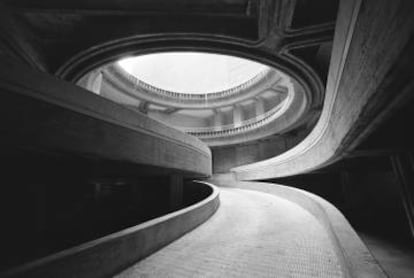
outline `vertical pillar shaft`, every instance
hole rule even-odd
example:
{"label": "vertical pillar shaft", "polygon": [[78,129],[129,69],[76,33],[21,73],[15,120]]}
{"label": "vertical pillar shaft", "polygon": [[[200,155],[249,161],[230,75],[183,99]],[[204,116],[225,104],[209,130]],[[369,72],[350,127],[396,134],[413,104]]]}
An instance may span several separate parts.
{"label": "vertical pillar shaft", "polygon": [[222,120],[223,116],[222,113],[219,109],[215,109],[214,112],[214,126],[219,127],[217,126],[222,126],[223,124],[223,118]]}
{"label": "vertical pillar shaft", "polygon": [[258,97],[256,100],[256,107],[255,105],[256,111],[255,112],[256,117],[265,113],[264,100],[262,98]]}
{"label": "vertical pillar shaft", "polygon": [[234,105],[233,108],[233,122],[235,127],[236,127],[240,126],[243,119],[242,120],[242,115],[241,106],[239,105]]}
{"label": "vertical pillar shaft", "polygon": [[102,81],[102,74],[103,73],[99,72],[94,81],[92,87],[92,91],[97,94],[99,95],[100,93]]}

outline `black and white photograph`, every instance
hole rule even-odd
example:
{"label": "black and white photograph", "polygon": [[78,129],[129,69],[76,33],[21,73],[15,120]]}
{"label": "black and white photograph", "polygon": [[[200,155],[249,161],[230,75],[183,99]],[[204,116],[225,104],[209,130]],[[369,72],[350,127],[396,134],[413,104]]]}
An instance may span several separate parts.
{"label": "black and white photograph", "polygon": [[0,0],[0,278],[351,278],[414,278],[414,0],[5,0]]}

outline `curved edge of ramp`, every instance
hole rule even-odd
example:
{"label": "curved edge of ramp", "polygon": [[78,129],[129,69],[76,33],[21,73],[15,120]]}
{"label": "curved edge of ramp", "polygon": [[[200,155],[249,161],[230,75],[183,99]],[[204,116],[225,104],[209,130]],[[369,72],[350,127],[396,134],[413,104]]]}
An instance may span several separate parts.
{"label": "curved edge of ramp", "polygon": [[[324,102],[319,120],[310,134],[301,142],[294,147],[283,153],[268,159],[236,167],[231,169],[239,180],[259,180],[290,176],[315,170],[335,162],[354,149],[379,124],[380,120],[388,116],[404,102],[412,92],[413,81],[404,73],[412,72],[411,63],[405,63],[413,54],[414,31],[412,1],[378,1],[342,0],[339,6]],[[384,15],[379,18],[378,14]]]}
{"label": "curved edge of ramp", "polygon": [[340,211],[331,204],[322,198],[308,192],[298,189],[276,184],[261,182],[242,182],[226,181],[222,182],[215,180],[211,183],[224,187],[237,188],[262,192],[284,198],[295,203],[309,212],[318,220],[327,231],[333,243],[338,247],[336,250],[338,258],[342,258],[344,268],[343,270],[347,277],[362,277],[371,278],[387,277],[387,276],[373,257],[360,238]]}
{"label": "curved edge of ramp", "polygon": [[77,86],[32,69],[3,57],[0,66],[0,91],[2,98],[0,105],[0,124],[2,133],[1,142],[4,149],[12,147],[21,149],[34,150],[50,153],[67,154],[112,161],[126,162],[148,167],[152,167],[156,171],[180,172],[195,177],[211,175],[211,152],[207,145],[195,137],[170,127],[143,114],[109,100]]}
{"label": "curved edge of ramp", "polygon": [[211,217],[216,211],[220,205],[219,190],[214,186],[205,182],[195,182],[200,185],[207,186],[211,189],[211,194],[205,199],[200,202],[185,208],[160,217],[106,236],[63,251],[29,263],[11,270],[4,273],[0,273],[0,277],[86,277],[90,278],[97,277],[108,277],[126,268],[141,259],[151,254],[197,227]]}

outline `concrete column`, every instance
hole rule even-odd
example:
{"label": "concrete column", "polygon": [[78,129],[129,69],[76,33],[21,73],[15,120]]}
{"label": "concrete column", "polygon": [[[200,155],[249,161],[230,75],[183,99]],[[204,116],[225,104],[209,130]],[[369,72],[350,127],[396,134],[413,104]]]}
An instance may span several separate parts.
{"label": "concrete column", "polygon": [[148,113],[149,102],[142,100],[139,105],[138,109],[141,113],[145,114],[149,114]]}
{"label": "concrete column", "polygon": [[169,199],[170,201],[170,209],[175,210],[176,210],[182,207],[183,203],[183,177],[180,175],[171,175],[169,180],[170,182],[169,186],[170,188],[170,195]]}
{"label": "concrete column", "polygon": [[214,118],[213,123],[214,121],[214,126],[219,126],[223,125],[223,117],[222,112],[218,109],[214,109]]}
{"label": "concrete column", "polygon": [[263,98],[257,97],[256,100],[256,104],[255,102],[256,114],[255,112],[256,117],[265,113],[265,107]]}
{"label": "concrete column", "polygon": [[92,91],[97,94],[99,95],[100,93],[102,81],[102,74],[103,73],[99,72],[96,77],[94,81],[93,82],[92,87]]}
{"label": "concrete column", "polygon": [[240,105],[234,105],[233,108],[233,122],[235,127],[236,127],[240,126],[243,119],[242,118],[242,110]]}

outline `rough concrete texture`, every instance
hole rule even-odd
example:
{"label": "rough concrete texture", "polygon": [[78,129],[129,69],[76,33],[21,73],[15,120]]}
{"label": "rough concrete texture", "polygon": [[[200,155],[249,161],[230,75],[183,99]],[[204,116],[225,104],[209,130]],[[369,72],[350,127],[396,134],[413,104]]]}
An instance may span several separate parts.
{"label": "rough concrete texture", "polygon": [[239,189],[221,189],[221,206],[215,215],[198,228],[156,253],[132,266],[115,277],[121,278],[126,277],[346,277],[341,270],[340,259],[336,256],[335,247],[323,226],[308,212],[294,203],[269,194]]}
{"label": "rough concrete texture", "polygon": [[[411,72],[410,63],[406,63],[405,59],[412,56],[414,27],[414,16],[413,1],[344,0],[340,2],[333,45],[332,56],[327,83],[324,104],[320,118],[317,124],[310,134],[298,145],[284,153],[270,159],[238,167],[232,169],[239,180],[260,180],[295,175],[319,168],[338,159],[348,150],[352,150],[366,135],[370,133],[377,123],[379,116],[383,117],[395,106],[404,101],[404,95],[412,92],[412,81],[403,78],[407,72]],[[398,91],[398,97],[394,92]]]}
{"label": "rough concrete texture", "polygon": [[0,273],[0,277],[5,278],[49,277],[70,278],[95,278],[108,277],[133,264],[137,261],[147,256],[188,232],[204,222],[216,211],[219,205],[219,190],[207,184],[201,183],[194,183],[193,186],[197,186],[200,191],[207,186],[212,190],[211,194],[206,198],[199,202],[187,207],[129,228],[120,231],[51,255]]}
{"label": "rough concrete texture", "polygon": [[68,154],[127,162],[152,167],[161,167],[170,172],[187,172],[201,176],[207,176],[211,174],[211,153],[208,147],[198,139],[149,118],[144,114],[134,111],[94,94],[74,85],[33,70],[10,59],[3,58],[0,64],[0,91],[2,95],[0,123],[3,131],[2,141],[3,145],[12,147],[36,149],[59,154]]}
{"label": "rough concrete texture", "polygon": [[337,248],[335,250],[337,255],[341,260],[342,269],[344,273],[347,273],[348,277],[357,277],[372,278],[387,277],[352,227],[338,209],[325,200],[315,195],[308,192],[287,186],[269,183],[259,182],[239,182],[234,180],[234,175],[230,174],[214,175],[210,182],[219,186],[249,190],[252,190],[265,193],[290,201],[298,205],[314,216],[325,229],[331,240]]}

